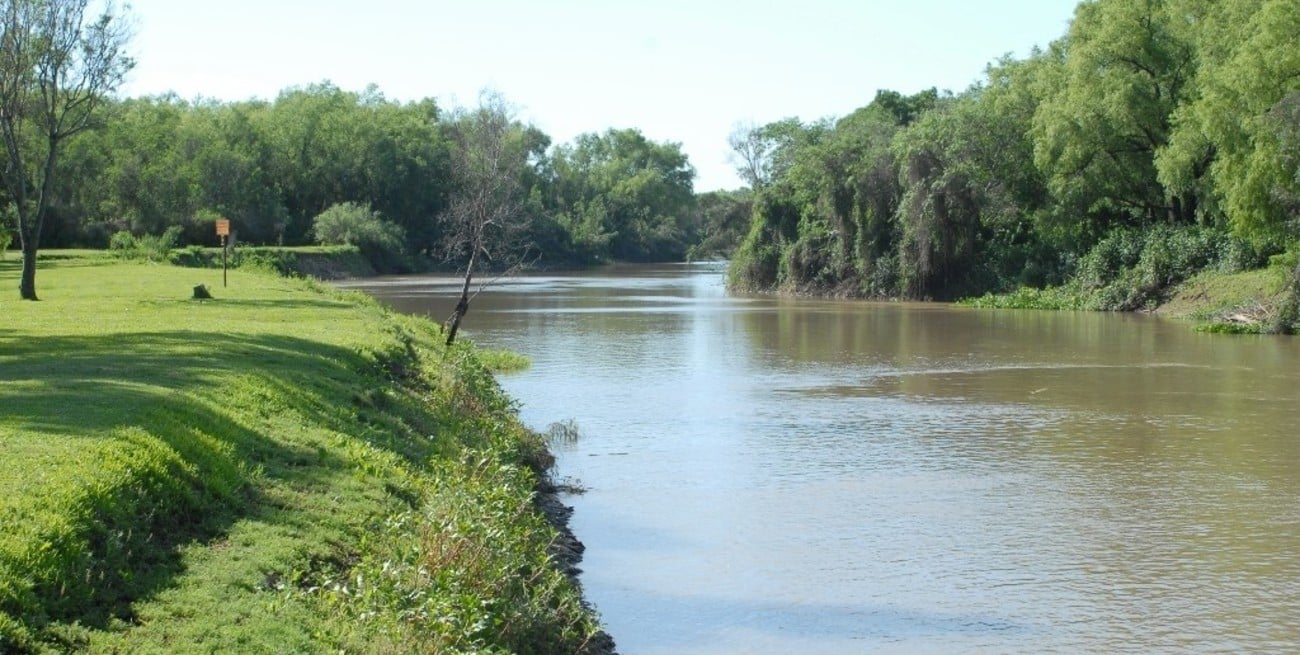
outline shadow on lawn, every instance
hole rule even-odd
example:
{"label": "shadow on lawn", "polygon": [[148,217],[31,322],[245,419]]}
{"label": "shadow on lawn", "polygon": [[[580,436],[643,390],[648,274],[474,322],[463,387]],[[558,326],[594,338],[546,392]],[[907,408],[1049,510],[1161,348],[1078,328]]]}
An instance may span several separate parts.
{"label": "shadow on lawn", "polygon": [[[107,336],[64,336],[8,338],[0,350],[0,401],[7,424],[29,444],[14,443],[40,460],[51,461],[45,479],[71,486],[79,477],[94,484],[79,493],[89,508],[44,508],[74,517],[77,524],[65,533],[36,571],[26,562],[0,562],[0,575],[20,574],[27,581],[8,597],[0,594],[0,613],[8,613],[37,629],[51,622],[74,622],[101,629],[116,619],[131,620],[131,604],[165,589],[181,573],[180,546],[219,539],[242,516],[289,524],[299,519],[253,487],[254,479],[293,489],[329,489],[329,480],[353,466],[320,444],[284,434],[264,435],[267,417],[300,416],[330,430],[363,438],[419,462],[432,454],[430,439],[403,439],[398,431],[370,429],[388,419],[368,415],[367,408],[338,401],[389,384],[377,362],[357,351],[286,336],[220,335],[220,345],[212,343],[213,334],[165,331]],[[104,461],[130,461],[141,458],[131,475],[106,481],[95,477]],[[58,453],[41,435],[86,438],[86,446]],[[226,384],[251,385],[234,395],[255,406],[225,409]],[[45,489],[34,485],[22,492],[36,499]],[[156,465],[161,451],[171,463]],[[429,425],[420,434],[434,434]]]}

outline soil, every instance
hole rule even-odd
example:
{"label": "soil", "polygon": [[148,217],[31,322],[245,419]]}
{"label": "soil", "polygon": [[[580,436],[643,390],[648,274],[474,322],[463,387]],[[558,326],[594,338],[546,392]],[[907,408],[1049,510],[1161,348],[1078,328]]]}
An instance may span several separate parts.
{"label": "soil", "polygon": [[[559,533],[551,545],[551,556],[577,587],[581,590],[581,582],[579,577],[582,572],[578,565],[586,548],[569,527],[569,520],[573,513],[573,508],[563,503],[559,494],[571,491],[569,487],[557,484],[548,477],[541,479],[535,498],[535,502],[538,508]],[[615,642],[609,634],[601,630],[594,635],[578,655],[617,655]]]}

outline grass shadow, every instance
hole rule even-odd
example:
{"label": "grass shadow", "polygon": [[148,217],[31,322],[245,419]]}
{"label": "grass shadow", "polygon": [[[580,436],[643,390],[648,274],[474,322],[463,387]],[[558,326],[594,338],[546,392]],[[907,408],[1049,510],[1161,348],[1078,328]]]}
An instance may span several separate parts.
{"label": "grass shadow", "polygon": [[[355,476],[354,465],[309,436],[298,418],[324,429],[369,440],[382,447],[403,446],[398,452],[414,463],[431,454],[432,443],[399,439],[358,419],[371,411],[338,400],[355,396],[360,384],[386,385],[381,367],[358,351],[282,335],[222,335],[218,347],[209,332],[159,331],[109,336],[27,336],[0,340],[0,403],[5,409],[0,430],[17,436],[6,440],[6,460],[51,469],[3,491],[12,501],[39,503],[75,496],[86,507],[69,513],[77,520],[35,570],[21,563],[0,561],[0,574],[16,573],[27,581],[15,598],[0,597],[0,613],[10,613],[38,627],[55,621],[103,629],[115,620],[132,620],[132,604],[171,586],[183,570],[180,553],[185,544],[216,541],[243,517],[282,523],[304,520],[265,490],[305,494],[330,487],[338,476]],[[93,481],[95,489],[68,488],[64,497],[30,480]],[[115,463],[131,474],[102,483],[102,473]],[[221,403],[227,398],[242,405],[228,412]],[[312,529],[304,524],[285,527],[289,532]],[[272,437],[267,425],[285,426]]]}
{"label": "grass shadow", "polygon": [[183,304],[209,304],[225,308],[240,308],[282,311],[299,309],[312,310],[340,310],[353,308],[355,304],[347,301],[323,299],[308,299],[296,298],[259,300],[222,298],[220,288],[208,288],[215,297],[207,299],[198,299],[191,297],[181,297],[165,300],[155,300],[141,301],[139,305],[150,308],[171,307]]}

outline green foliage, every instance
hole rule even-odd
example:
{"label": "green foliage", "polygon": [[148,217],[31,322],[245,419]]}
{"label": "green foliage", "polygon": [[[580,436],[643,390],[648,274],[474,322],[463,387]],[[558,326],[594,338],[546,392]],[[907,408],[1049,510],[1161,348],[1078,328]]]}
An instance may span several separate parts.
{"label": "green foliage", "polygon": [[700,194],[697,198],[697,209],[700,217],[696,220],[702,239],[687,250],[687,260],[706,260],[712,258],[728,258],[736,249],[748,230],[750,216],[752,212],[752,192],[745,190],[738,191],[717,191]]}
{"label": "green foliage", "polygon": [[[1218,3],[1201,0],[1099,0],[1079,4],[1066,37],[1020,61],[1007,57],[989,67],[985,80],[960,94],[879,92],[873,102],[838,121],[806,125],[790,120],[733,134],[732,144],[755,182],[750,231],[734,258],[728,281],[735,288],[936,299],[970,295],[1018,306],[1072,306],[1109,309],[1143,309],[1161,301],[1173,285],[1206,268],[1237,272],[1258,266],[1300,231],[1300,43],[1300,4],[1279,0]],[[1047,288],[1039,297],[1022,287]]]}
{"label": "green foliage", "polygon": [[780,227],[772,225],[769,219],[773,211],[773,206],[766,201],[768,196],[762,195],[756,205],[749,232],[732,257],[727,273],[728,287],[740,291],[750,292],[767,290],[779,284],[778,273],[781,257],[781,248],[773,242],[772,232]]}
{"label": "green foliage", "polygon": [[1087,308],[1087,301],[1076,285],[1061,287],[1047,287],[1043,288],[1021,287],[1011,292],[999,294],[989,293],[979,297],[963,300],[961,304],[979,308],[1000,309],[1078,310]]}
{"label": "green foliage", "polygon": [[[280,651],[307,652],[581,652],[597,629],[576,588],[547,553],[555,534],[532,502],[539,474],[550,464],[541,437],[521,427],[510,403],[469,347],[442,350],[440,329],[425,321],[390,315],[369,299],[305,282],[236,270],[218,300],[197,304],[186,299],[194,281],[220,289],[220,273],[196,268],[182,274],[163,266],[83,260],[45,272],[55,299],[18,306],[19,320],[3,335],[0,434],[8,466],[0,467],[0,650],[7,652],[87,651],[152,653]],[[14,281],[16,271],[4,268],[0,280]]]}
{"label": "green foliage", "polygon": [[1195,329],[1199,332],[1215,334],[1261,334],[1264,332],[1263,327],[1259,324],[1253,323],[1211,322],[1198,325]]}
{"label": "green foliage", "polygon": [[[256,270],[294,277],[308,277],[327,280],[373,276],[377,272],[356,246],[276,247],[260,247],[244,246],[234,249],[226,255],[226,266],[230,269]],[[190,246],[173,250],[167,258],[168,262],[178,266],[194,268],[211,268],[220,269],[222,265],[222,249]]]}
{"label": "green foliage", "polygon": [[1266,332],[1277,334],[1296,334],[1300,327],[1300,264],[1296,263],[1296,254],[1293,250],[1288,261],[1279,262],[1283,267],[1286,277],[1281,300],[1278,304],[1278,308],[1266,325]]}
{"label": "green foliage", "polygon": [[582,652],[593,632],[579,596],[564,591],[572,586],[546,554],[554,534],[537,513],[528,493],[537,480],[527,468],[499,464],[487,458],[436,462],[421,507],[388,517],[373,539],[374,553],[354,565],[346,577],[311,581],[307,591],[354,626],[343,643],[368,651],[376,643],[418,643],[424,652],[502,652],[521,653]]}
{"label": "green foliage", "polygon": [[688,247],[697,241],[696,202],[693,190],[694,171],[678,143],[653,143],[634,128],[580,135],[573,144],[557,148],[549,163],[553,172],[554,208],[558,221],[570,231],[583,258],[589,261],[615,260],[630,261],[673,261],[685,258]]}
{"label": "green foliage", "polygon": [[1148,230],[1118,230],[1108,235],[1080,260],[1077,279],[1083,291],[1089,294],[1091,308],[1106,310],[1130,310],[1146,308],[1158,302],[1171,287],[1208,268],[1217,267],[1224,258],[1226,237],[1221,231],[1209,228],[1191,227],[1178,228],[1162,225]]}
{"label": "green foliage", "polygon": [[1117,225],[1145,224],[1168,218],[1185,223],[1194,218],[1195,200],[1169,197],[1157,179],[1154,157],[1169,141],[1169,116],[1185,97],[1196,58],[1195,48],[1177,28],[1180,15],[1172,0],[1133,2],[1126,0],[1099,0],[1079,5],[1069,31],[1059,69],[1050,74],[1054,83],[1045,92],[1034,120],[1035,162],[1048,176],[1049,189],[1070,211],[1086,222],[1083,233],[1101,233]]}
{"label": "green foliage", "polygon": [[514,373],[526,370],[531,366],[531,360],[526,356],[512,351],[502,350],[480,350],[477,354],[479,360],[485,368],[495,373]]}
{"label": "green foliage", "polygon": [[110,240],[109,247],[110,251],[117,256],[124,259],[139,260],[158,262],[166,261],[172,249],[176,247],[183,229],[179,226],[172,226],[167,228],[159,235],[143,235],[137,236],[128,231],[120,231],[114,234]]}
{"label": "green foliage", "polygon": [[[463,110],[444,113],[431,98],[407,104],[388,100],[373,86],[357,94],[326,83],[284,90],[273,102],[186,102],[172,95],[109,102],[103,129],[73,140],[59,162],[59,176],[52,195],[52,246],[106,246],[112,234],[126,229],[134,234],[159,234],[172,225],[182,227],[181,243],[216,245],[211,218],[229,218],[238,244],[292,246],[312,242],[315,218],[339,204],[366,208],[401,230],[371,230],[368,245],[358,243],[377,269],[387,272],[441,261],[457,239],[444,220],[454,195],[465,190],[464,166],[453,166],[468,124]],[[633,129],[584,136],[572,145],[550,150],[550,138],[535,127],[514,122],[508,140],[513,153],[501,166],[516,192],[519,228],[501,252],[507,258],[532,259],[540,249],[544,265],[578,264],[611,258],[638,260],[680,259],[700,237],[691,184],[694,174],[678,144],[653,144]]]}
{"label": "green foliage", "polygon": [[405,257],[404,248],[405,236],[401,227],[382,218],[379,213],[365,206],[350,202],[333,205],[313,219],[313,232],[318,243],[326,245],[349,245],[358,247],[378,272],[402,272],[406,267],[403,261]]}
{"label": "green foliage", "polygon": [[1171,117],[1176,130],[1172,144],[1159,161],[1163,178],[1180,189],[1199,181],[1208,186],[1238,234],[1263,243],[1295,233],[1300,212],[1300,180],[1294,175],[1300,158],[1300,130],[1298,126],[1300,99],[1300,6],[1290,0],[1248,0],[1230,3],[1205,3],[1197,18],[1200,61],[1196,79],[1199,93]]}

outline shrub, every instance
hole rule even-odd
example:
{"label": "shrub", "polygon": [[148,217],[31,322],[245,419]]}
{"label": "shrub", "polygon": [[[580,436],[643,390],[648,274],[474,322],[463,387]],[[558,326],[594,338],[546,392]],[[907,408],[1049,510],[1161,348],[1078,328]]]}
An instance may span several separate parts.
{"label": "shrub", "polygon": [[1269,332],[1279,334],[1295,334],[1297,329],[1300,325],[1300,264],[1295,264],[1295,253],[1291,251],[1289,261],[1283,261],[1284,265],[1289,264],[1290,271],[1278,309],[1277,313],[1267,328]]}
{"label": "shrub", "polygon": [[747,241],[737,252],[729,266],[727,275],[729,287],[739,291],[760,291],[771,290],[777,282],[780,253],[776,245],[755,245]]}
{"label": "shrub", "polygon": [[1219,265],[1226,255],[1237,257],[1228,245],[1231,238],[1219,230],[1204,227],[1159,225],[1143,230],[1124,229],[1112,232],[1081,258],[1076,278],[1084,292],[1093,294],[1089,304],[1093,309],[1125,311],[1144,308],[1156,304],[1166,290],[1203,270]]}
{"label": "shrub", "polygon": [[1041,289],[1029,287],[1020,287],[1014,291],[1002,294],[988,293],[981,297],[963,300],[960,304],[979,308],[1012,309],[1076,310],[1084,308],[1085,303],[1076,284],[1059,287],[1049,287]]}
{"label": "shrub", "polygon": [[1136,265],[1141,255],[1143,245],[1142,234],[1135,230],[1114,230],[1099,242],[1080,260],[1076,276],[1084,289],[1095,289],[1103,287],[1117,279],[1123,271]]}
{"label": "shrub", "polygon": [[405,233],[400,226],[384,219],[367,205],[346,202],[331,206],[313,219],[313,230],[317,242],[324,245],[350,245],[358,247],[378,272],[401,272],[409,269],[405,256]]}
{"label": "shrub", "polygon": [[132,259],[159,262],[166,261],[170,252],[178,243],[182,230],[181,226],[170,226],[160,235],[148,235],[136,236],[130,232],[125,230],[114,233],[109,241],[109,249],[116,255],[125,259]]}

